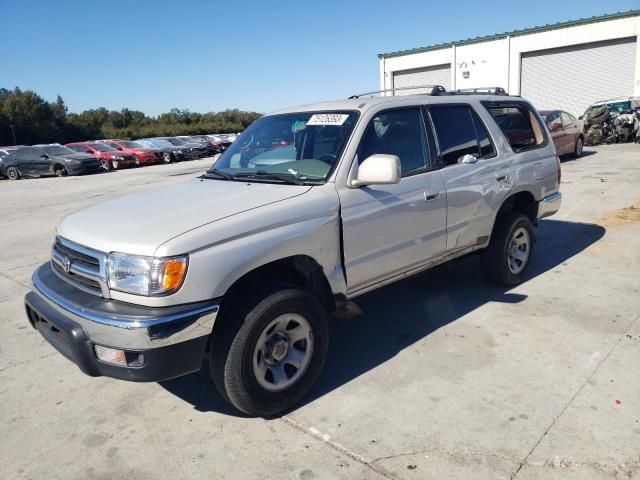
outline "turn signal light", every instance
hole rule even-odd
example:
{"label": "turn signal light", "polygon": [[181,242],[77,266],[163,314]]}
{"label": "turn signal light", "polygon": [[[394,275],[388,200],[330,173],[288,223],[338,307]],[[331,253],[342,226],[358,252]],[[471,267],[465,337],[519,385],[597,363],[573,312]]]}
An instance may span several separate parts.
{"label": "turn signal light", "polygon": [[181,284],[187,267],[187,263],[185,259],[169,259],[164,266],[164,271],[162,277],[162,286],[165,291],[172,291],[177,289]]}

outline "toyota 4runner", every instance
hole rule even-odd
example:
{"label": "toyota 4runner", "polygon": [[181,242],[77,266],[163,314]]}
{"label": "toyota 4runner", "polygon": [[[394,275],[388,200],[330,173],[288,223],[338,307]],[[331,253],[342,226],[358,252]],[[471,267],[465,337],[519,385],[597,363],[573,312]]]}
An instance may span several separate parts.
{"label": "toyota 4runner", "polygon": [[[435,86],[430,94],[362,98],[284,109],[256,120],[202,176],[180,184],[113,200],[69,215],[58,225],[49,261],[33,273],[33,290],[25,296],[28,319],[44,338],[88,375],[139,381],[159,381],[198,371],[206,359],[216,388],[222,397],[247,414],[267,416],[278,414],[300,401],[318,378],[327,355],[329,313],[339,311],[359,295],[477,250],[487,279],[509,287],[524,281],[534,250],[533,227],[539,219],[553,214],[560,208],[560,163],[547,129],[531,103],[498,90],[486,92],[449,92]],[[503,116],[521,116],[517,132],[501,129]],[[170,197],[170,207],[149,210],[148,205],[165,204]]]}

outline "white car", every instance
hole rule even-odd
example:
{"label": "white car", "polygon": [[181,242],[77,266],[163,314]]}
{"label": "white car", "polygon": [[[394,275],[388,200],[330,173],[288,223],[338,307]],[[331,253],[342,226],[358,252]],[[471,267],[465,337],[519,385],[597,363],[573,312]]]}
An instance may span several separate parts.
{"label": "white car", "polygon": [[[256,120],[218,159],[206,174],[186,182],[113,200],[71,214],[57,226],[51,260],[33,273],[33,290],[24,297],[30,323],[51,344],[86,373],[136,381],[159,381],[199,370],[204,359],[209,362],[214,383],[221,396],[248,415],[276,415],[299,402],[315,384],[328,353],[328,313],[341,310],[360,295],[477,250],[489,280],[509,287],[525,280],[534,249],[533,227],[539,219],[553,214],[560,208],[560,163],[545,125],[528,101],[497,91],[483,95],[444,91],[441,86],[428,95],[352,99],[285,109]],[[502,130],[495,121],[503,115],[522,115],[517,131]]]}

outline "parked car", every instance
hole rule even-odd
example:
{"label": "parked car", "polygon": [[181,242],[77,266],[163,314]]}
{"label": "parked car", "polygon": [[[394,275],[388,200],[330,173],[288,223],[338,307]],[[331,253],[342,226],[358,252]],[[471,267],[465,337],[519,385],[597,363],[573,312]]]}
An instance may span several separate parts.
{"label": "parked car", "polygon": [[2,160],[2,174],[13,180],[23,177],[46,176],[51,175],[60,176],[85,174],[103,171],[99,161],[90,155],[76,152],[59,144],[52,144],[48,145],[39,145],[28,147],[22,147],[10,152]]}
{"label": "parked car", "polygon": [[232,142],[228,141],[227,139],[220,135],[214,134],[210,135],[207,135],[215,145],[217,145],[221,150],[222,151],[226,150],[231,144]]}
{"label": "parked car", "polygon": [[[2,161],[5,156],[9,155],[10,152],[20,147],[12,146],[2,146],[4,147],[0,147],[0,177],[2,177],[9,178],[5,175],[4,171],[5,171],[4,165]],[[16,172],[17,174],[17,169]]]}
{"label": "parked car", "polygon": [[135,143],[140,144],[146,148],[155,149],[159,150],[163,152],[163,159],[165,163],[169,163],[177,161],[182,161],[188,159],[187,154],[184,149],[165,140],[156,138],[144,138],[135,140]]}
{"label": "parked car", "polygon": [[203,135],[198,135],[194,136],[182,136],[176,137],[188,143],[192,143],[200,146],[205,149],[205,156],[212,156],[222,152],[220,145],[214,143],[207,137]]}
{"label": "parked car", "polygon": [[127,154],[133,155],[137,160],[138,164],[143,165],[153,164],[163,162],[167,163],[171,162],[170,155],[166,155],[162,150],[155,148],[147,148],[138,142],[123,140],[105,140],[103,143],[115,149]]}
{"label": "parked car", "polygon": [[107,144],[94,142],[75,142],[64,145],[77,152],[89,154],[98,160],[104,170],[109,171],[120,168],[138,166],[139,163],[133,155],[120,152]]}
{"label": "parked car", "polygon": [[546,124],[551,134],[558,155],[573,155],[579,158],[582,154],[584,143],[583,123],[567,112],[559,110],[545,110],[539,112]]}
{"label": "parked car", "polygon": [[206,156],[206,149],[201,143],[188,142],[177,137],[158,137],[182,149],[187,159],[197,159]]}
{"label": "parked car", "polygon": [[[328,313],[341,310],[361,294],[475,251],[488,280],[509,288],[526,280],[535,246],[533,228],[540,219],[554,214],[560,208],[560,162],[546,128],[530,103],[519,96],[445,93],[441,86],[434,96],[422,95],[355,99],[284,109],[256,120],[205,174],[188,182],[109,201],[72,214],[59,223],[50,261],[38,268],[33,275],[33,290],[24,297],[29,321],[45,339],[88,374],[138,381],[158,381],[200,370],[204,358],[209,364],[213,381],[221,396],[246,414],[271,416],[289,409],[307,394],[319,377],[328,350]],[[513,141],[508,128],[495,122],[504,115],[520,115],[532,142]],[[288,147],[270,147],[287,133],[291,138]]]}

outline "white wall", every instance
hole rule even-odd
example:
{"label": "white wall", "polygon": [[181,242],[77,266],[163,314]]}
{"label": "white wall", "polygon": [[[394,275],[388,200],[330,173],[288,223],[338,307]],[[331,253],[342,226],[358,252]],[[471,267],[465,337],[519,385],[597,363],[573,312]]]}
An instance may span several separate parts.
{"label": "white wall", "polygon": [[[640,14],[633,17],[608,20],[511,37],[466,45],[455,46],[395,57],[380,59],[380,89],[391,88],[393,72],[401,70],[432,66],[448,63],[452,65],[451,87],[456,88],[490,87],[499,86],[505,88],[509,93],[520,94],[521,54],[527,52],[640,35]],[[640,95],[640,40],[637,45],[634,86],[633,95]],[[463,78],[463,71],[469,71],[469,79]]]}

